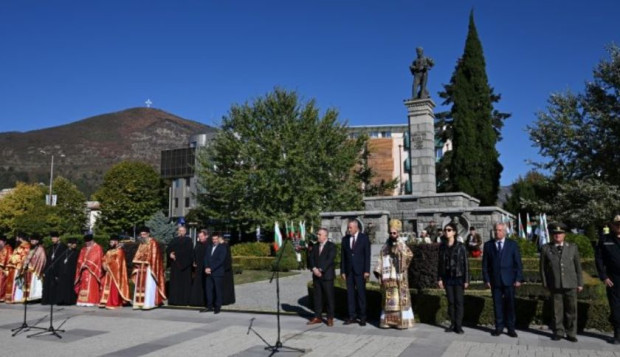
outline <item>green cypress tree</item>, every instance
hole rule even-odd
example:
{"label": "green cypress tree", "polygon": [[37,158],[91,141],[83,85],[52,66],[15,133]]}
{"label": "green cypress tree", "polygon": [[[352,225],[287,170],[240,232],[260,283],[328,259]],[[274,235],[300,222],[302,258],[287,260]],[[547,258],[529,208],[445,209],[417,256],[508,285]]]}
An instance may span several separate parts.
{"label": "green cypress tree", "polygon": [[499,154],[495,147],[496,143],[501,139],[500,133],[503,121],[511,115],[493,110],[493,103],[499,101],[500,96],[493,93],[493,88],[489,87],[482,46],[477,33],[472,9],[469,20],[469,29],[464,52],[457,64],[450,83],[444,86],[445,91],[439,94],[445,100],[443,104],[452,104],[451,110],[438,115],[439,125],[446,128],[443,133],[444,140],[452,139],[454,149],[445,162],[439,163],[439,174],[448,179],[440,180],[440,191],[461,191],[480,199],[482,205],[494,205],[497,200],[500,176],[503,168],[499,161]]}

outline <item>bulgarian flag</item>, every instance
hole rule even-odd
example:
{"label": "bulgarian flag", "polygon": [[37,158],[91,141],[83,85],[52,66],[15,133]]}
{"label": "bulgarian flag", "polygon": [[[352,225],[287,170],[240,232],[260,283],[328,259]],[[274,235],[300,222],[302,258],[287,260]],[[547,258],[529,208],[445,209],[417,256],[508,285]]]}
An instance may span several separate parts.
{"label": "bulgarian flag", "polygon": [[529,212],[527,212],[526,215],[526,233],[528,238],[531,238],[532,234],[532,227],[530,219]]}
{"label": "bulgarian flag", "polygon": [[526,234],[523,226],[521,218],[521,214],[519,212],[518,217],[519,233],[519,237],[523,239],[527,238],[526,237]]}
{"label": "bulgarian flag", "polygon": [[299,221],[301,222],[299,223],[300,231],[300,238],[301,240],[305,240],[306,236],[305,220],[304,222]]}
{"label": "bulgarian flag", "polygon": [[282,234],[281,233],[278,222],[276,220],[274,230],[274,250],[277,252],[283,244]]}

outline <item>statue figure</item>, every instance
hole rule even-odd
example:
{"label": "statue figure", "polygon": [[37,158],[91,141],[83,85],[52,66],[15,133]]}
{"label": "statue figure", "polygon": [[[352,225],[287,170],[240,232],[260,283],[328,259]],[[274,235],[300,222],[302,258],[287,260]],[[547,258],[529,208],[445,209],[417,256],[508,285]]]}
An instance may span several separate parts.
{"label": "statue figure", "polygon": [[432,59],[428,57],[424,57],[422,47],[416,48],[417,57],[410,66],[410,71],[414,77],[412,89],[412,99],[419,99],[428,98],[429,94],[426,88],[428,77],[428,71],[433,67],[434,63]]}

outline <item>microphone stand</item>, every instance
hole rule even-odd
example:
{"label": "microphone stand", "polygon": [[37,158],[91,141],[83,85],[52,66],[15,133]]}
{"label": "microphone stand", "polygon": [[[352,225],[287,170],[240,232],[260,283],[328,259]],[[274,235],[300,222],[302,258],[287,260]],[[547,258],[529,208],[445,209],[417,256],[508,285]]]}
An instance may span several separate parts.
{"label": "microphone stand", "polygon": [[276,280],[276,285],[277,307],[277,340],[274,345],[270,345],[252,328],[251,330],[261,338],[267,345],[264,349],[272,352],[271,355],[280,352],[281,349],[298,352],[305,353],[305,349],[293,348],[295,347],[284,346],[281,340],[280,308],[280,296],[279,273],[279,266],[287,244],[290,240],[285,240],[281,248],[282,250],[278,256],[273,267],[273,273],[270,279],[269,283],[273,283],[272,282],[275,276]]}
{"label": "microphone stand", "polygon": [[[57,332],[65,332],[65,330],[59,329],[54,328],[53,323],[53,308],[56,295],[55,286],[56,288],[56,276],[51,276],[52,282],[50,285],[54,293],[51,299],[50,304],[50,324],[48,328],[34,334],[28,335],[27,338],[49,334],[54,335],[60,339],[63,337]],[[71,249],[67,247],[64,252],[60,256],[53,260],[51,264],[47,267],[45,271],[45,275],[48,276],[51,271],[58,261],[67,256]]]}
{"label": "microphone stand", "polygon": [[10,331],[13,332],[12,337],[14,337],[20,333],[26,331],[33,329],[38,329],[45,330],[45,328],[34,326],[28,325],[27,320],[27,313],[28,299],[30,291],[30,283],[27,279],[27,274],[28,266],[32,257],[32,255],[22,267],[23,270],[18,277],[22,279],[23,283],[22,282],[22,287],[24,294],[23,293],[24,317],[23,322],[21,326],[13,329]]}

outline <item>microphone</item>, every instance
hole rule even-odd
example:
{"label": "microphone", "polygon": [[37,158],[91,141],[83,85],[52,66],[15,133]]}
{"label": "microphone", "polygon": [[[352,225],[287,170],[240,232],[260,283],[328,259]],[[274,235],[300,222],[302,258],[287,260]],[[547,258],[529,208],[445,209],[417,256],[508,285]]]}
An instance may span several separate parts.
{"label": "microphone", "polygon": [[246,335],[249,335],[249,333],[252,327],[253,322],[255,319],[256,318],[252,318],[251,317],[250,322]]}

